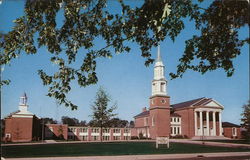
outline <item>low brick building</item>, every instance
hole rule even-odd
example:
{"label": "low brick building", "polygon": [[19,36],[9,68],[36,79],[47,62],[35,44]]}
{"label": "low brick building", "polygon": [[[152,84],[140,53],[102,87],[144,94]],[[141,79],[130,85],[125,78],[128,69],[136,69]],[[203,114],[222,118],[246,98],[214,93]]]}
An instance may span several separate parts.
{"label": "low brick building", "polygon": [[107,141],[124,140],[130,140],[131,138],[131,128],[104,128],[102,129],[102,133],[101,135],[101,128],[97,127],[91,127],[73,126],[69,126],[68,133],[68,139],[71,140],[91,141],[100,141],[101,139],[100,135],[101,136],[102,135],[102,139],[103,141]]}
{"label": "low brick building", "polygon": [[238,139],[242,138],[241,131],[241,127],[238,125],[228,122],[224,122],[222,123],[223,131],[223,135],[226,137],[234,139]]}
{"label": "low brick building", "polygon": [[33,140],[37,140],[41,139],[41,130],[40,119],[32,113],[28,111],[27,98],[26,94],[25,93],[20,97],[19,110],[15,112],[14,112],[9,115],[5,117],[5,135],[4,139],[5,141],[18,142],[28,142]]}
{"label": "low brick building", "polygon": [[68,125],[64,124],[45,124],[44,127],[44,138],[47,139],[55,139],[64,140],[68,140]]}

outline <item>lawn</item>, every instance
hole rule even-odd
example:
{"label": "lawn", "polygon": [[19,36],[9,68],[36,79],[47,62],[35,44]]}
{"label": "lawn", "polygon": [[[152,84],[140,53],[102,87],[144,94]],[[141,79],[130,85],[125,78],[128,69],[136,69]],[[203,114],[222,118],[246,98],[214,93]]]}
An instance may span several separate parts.
{"label": "lawn", "polygon": [[57,157],[64,156],[90,156],[113,155],[127,155],[160,154],[185,153],[193,153],[224,152],[232,152],[249,151],[249,149],[239,148],[215,147],[199,145],[191,144],[174,143],[170,143],[170,147],[169,149],[162,147],[158,149],[155,148],[155,143],[151,142],[111,142],[109,143],[84,143],[52,144],[26,145],[6,146],[2,146],[2,152],[3,156],[8,158],[13,157],[54,157],[59,156]]}

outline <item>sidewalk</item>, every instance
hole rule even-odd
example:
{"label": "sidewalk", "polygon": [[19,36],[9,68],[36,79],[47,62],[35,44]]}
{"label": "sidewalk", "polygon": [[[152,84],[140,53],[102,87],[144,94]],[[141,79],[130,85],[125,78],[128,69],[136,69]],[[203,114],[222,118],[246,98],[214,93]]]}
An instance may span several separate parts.
{"label": "sidewalk", "polygon": [[216,142],[200,141],[195,141],[187,139],[170,139],[170,142],[181,143],[197,144],[203,145],[214,146],[229,147],[240,148],[238,147],[245,148],[249,148],[250,150],[250,144],[244,144],[230,143]]}
{"label": "sidewalk", "polygon": [[66,160],[154,160],[177,159],[190,159],[200,157],[218,158],[219,157],[234,157],[239,156],[237,157],[243,156],[248,158],[246,159],[250,159],[250,152],[224,152],[220,153],[205,153],[185,154],[171,154],[151,155],[135,155],[115,156],[94,156],[70,157],[54,157],[34,158],[9,158],[5,160],[63,160],[61,159]]}

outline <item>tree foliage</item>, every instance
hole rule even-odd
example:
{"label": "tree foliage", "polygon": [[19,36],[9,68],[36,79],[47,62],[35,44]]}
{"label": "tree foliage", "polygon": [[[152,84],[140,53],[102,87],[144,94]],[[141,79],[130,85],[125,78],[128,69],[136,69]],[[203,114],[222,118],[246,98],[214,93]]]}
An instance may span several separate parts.
{"label": "tree foliage", "polygon": [[52,118],[44,117],[46,118],[41,118],[41,123],[46,124],[57,124],[57,121]]}
{"label": "tree foliage", "polygon": [[74,118],[71,118],[67,116],[63,116],[62,115],[61,120],[63,124],[68,124],[70,126],[77,126],[81,124],[78,119]]}
{"label": "tree foliage", "polygon": [[246,129],[245,133],[243,133],[243,137],[244,135],[246,139],[247,137],[250,141],[250,101],[247,102],[249,103],[242,106],[243,110],[242,117],[241,122],[242,120],[242,127]]}
{"label": "tree foliage", "polygon": [[120,128],[129,127],[129,122],[126,120],[122,120],[119,118],[112,118],[109,122],[109,126],[112,127],[116,127]]}
{"label": "tree foliage", "polygon": [[[39,48],[44,47],[51,53],[50,57],[51,62],[58,65],[58,70],[53,74],[49,74],[42,70],[38,71],[44,85],[48,86],[48,96],[56,98],[60,104],[64,104],[76,110],[77,106],[67,99],[67,94],[71,89],[70,85],[72,81],[77,81],[80,87],[84,87],[96,83],[98,80],[95,69],[97,65],[96,60],[101,57],[110,58],[116,53],[129,52],[130,48],[127,44],[128,41],[138,44],[141,50],[141,56],[145,58],[145,65],[148,65],[155,60],[151,57],[150,49],[156,46],[162,41],[168,37],[174,41],[175,39],[185,27],[183,19],[187,18],[191,21],[195,21],[195,28],[201,32],[187,41],[183,56],[180,58],[176,73],[169,73],[172,78],[182,77],[184,72],[189,69],[203,73],[222,67],[229,77],[234,73],[233,59],[239,55],[241,47],[247,42],[249,43],[249,36],[245,39],[239,39],[238,31],[245,25],[249,25],[249,15],[248,11],[249,3],[245,0],[214,0],[208,8],[199,7],[203,0],[196,1],[188,0],[164,0],[160,1],[146,0],[139,6],[133,8],[120,0],[121,9],[121,13],[111,13],[108,8],[106,0],[62,0],[55,0],[51,1],[43,0],[27,0],[25,6],[25,14],[14,21],[15,25],[12,31],[8,33],[0,35],[0,54],[1,61],[0,65],[8,64],[14,59],[21,56],[23,50],[27,54],[36,54]],[[106,43],[103,48],[94,48],[96,40],[101,39]],[[58,25],[57,15],[63,14],[63,21],[61,26]],[[80,65],[75,64],[79,56]],[[9,81],[3,80],[0,85],[7,83]],[[79,49],[84,49],[84,52],[79,53]],[[115,53],[111,52],[113,49]]]}
{"label": "tree foliage", "polygon": [[92,119],[92,121],[91,122],[93,127],[100,127],[101,129],[101,135],[100,137],[102,141],[102,129],[106,127],[111,127],[110,121],[113,117],[117,115],[118,114],[113,113],[114,111],[117,107],[117,105],[115,104],[110,107],[108,106],[111,99],[110,97],[103,88],[99,88],[96,94],[96,98],[92,106],[92,108],[93,114],[91,115]]}

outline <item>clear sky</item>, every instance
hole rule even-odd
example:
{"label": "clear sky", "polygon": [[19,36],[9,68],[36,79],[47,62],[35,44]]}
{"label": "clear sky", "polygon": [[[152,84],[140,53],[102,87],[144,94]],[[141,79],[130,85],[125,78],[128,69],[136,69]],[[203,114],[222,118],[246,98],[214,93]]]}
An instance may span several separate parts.
{"label": "clear sky", "polygon": [[[149,107],[149,98],[151,94],[151,82],[153,78],[153,65],[145,68],[144,63],[145,59],[140,56],[139,46],[135,44],[130,44],[132,49],[130,53],[123,53],[115,56],[111,59],[98,59],[97,70],[99,81],[96,85],[81,88],[73,83],[72,91],[69,95],[69,99],[79,106],[78,110],[73,111],[69,108],[62,106],[57,106],[55,100],[46,96],[48,87],[44,86],[37,73],[37,69],[43,69],[48,72],[52,72],[57,68],[49,60],[49,52],[44,48],[39,49],[37,55],[28,55],[22,54],[19,58],[12,61],[10,66],[5,66],[2,75],[4,79],[11,79],[11,84],[2,88],[2,110],[1,114],[2,118],[12,112],[18,110],[19,97],[26,91],[28,98],[29,110],[40,117],[50,117],[60,121],[61,116],[67,116],[74,117],[80,120],[85,120],[89,121],[91,112],[90,106],[94,100],[95,94],[99,86],[103,86],[111,96],[113,101],[118,103],[117,113],[119,118],[129,120],[133,120],[133,116],[141,112],[143,107]],[[173,104],[202,97],[212,98],[216,100],[224,106],[224,110],[222,114],[222,120],[240,124],[240,115],[242,111],[241,106],[249,100],[249,46],[245,45],[241,50],[242,54],[234,60],[235,72],[233,76],[228,78],[223,70],[218,70],[207,73],[204,75],[191,71],[187,71],[182,78],[171,80],[168,74],[176,71],[176,67],[185,47],[185,41],[191,37],[195,32],[193,22],[188,22],[183,30],[174,43],[168,39],[161,43],[161,52],[166,71],[166,77],[168,81],[167,90]],[[23,14],[24,2],[22,1],[4,0],[0,6],[0,31],[7,32],[14,26],[12,21]],[[248,27],[244,27],[240,32],[242,37],[249,35]],[[153,48],[151,52],[154,57],[156,56],[156,48]],[[117,4],[112,1],[111,8],[117,8]],[[99,41],[96,47],[105,42]],[[144,1],[136,1],[138,4]]]}

